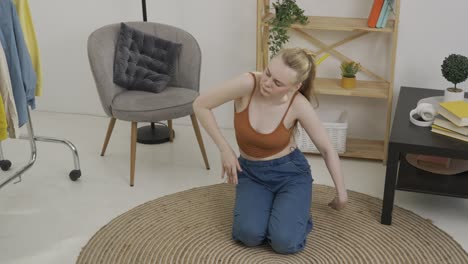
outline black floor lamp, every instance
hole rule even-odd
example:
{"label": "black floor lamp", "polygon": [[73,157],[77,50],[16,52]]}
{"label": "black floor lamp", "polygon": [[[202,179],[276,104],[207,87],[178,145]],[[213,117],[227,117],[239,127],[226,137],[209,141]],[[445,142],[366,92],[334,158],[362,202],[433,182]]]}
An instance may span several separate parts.
{"label": "black floor lamp", "polygon": [[[159,144],[170,141],[170,130],[166,125],[157,123],[158,125],[152,122],[151,125],[145,126],[138,128],[137,137],[137,142],[144,144]],[[146,0],[142,0],[143,22],[147,22]],[[174,138],[175,133],[172,131]]]}
{"label": "black floor lamp", "polygon": [[147,17],[146,4],[146,0],[142,0],[142,5],[143,17],[143,21],[146,22],[147,22]]}

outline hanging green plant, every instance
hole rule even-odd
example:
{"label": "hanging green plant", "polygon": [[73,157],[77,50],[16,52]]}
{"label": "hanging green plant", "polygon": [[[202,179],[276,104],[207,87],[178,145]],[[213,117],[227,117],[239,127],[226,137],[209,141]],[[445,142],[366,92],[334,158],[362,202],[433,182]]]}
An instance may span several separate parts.
{"label": "hanging green plant", "polygon": [[272,4],[275,11],[275,17],[269,22],[270,26],[269,44],[269,48],[273,57],[289,39],[289,37],[287,33],[289,28],[292,24],[299,23],[305,25],[308,21],[308,17],[304,15],[304,10],[297,5],[295,0],[278,0]]}

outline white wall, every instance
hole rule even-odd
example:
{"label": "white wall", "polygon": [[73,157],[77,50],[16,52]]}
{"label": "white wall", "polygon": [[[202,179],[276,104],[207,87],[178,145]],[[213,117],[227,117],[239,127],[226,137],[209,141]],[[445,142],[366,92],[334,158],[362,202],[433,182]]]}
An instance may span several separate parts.
{"label": "white wall", "polygon": [[[73,113],[83,113],[104,116],[92,78],[87,57],[87,38],[96,29],[104,25],[124,21],[142,21],[141,1],[115,0],[62,0],[29,0],[41,52],[44,77],[44,95],[38,99],[38,110],[42,110]],[[199,42],[203,55],[201,83],[202,90],[234,75],[255,69],[255,1],[249,0],[226,1],[188,0],[173,0],[169,1],[147,0],[148,20],[178,26],[192,33]],[[221,126],[232,126],[230,119],[231,107],[225,106],[218,110]],[[175,122],[190,123],[189,119],[175,120]]]}
{"label": "white wall", "polygon": [[[41,51],[44,76],[44,96],[38,99],[38,110],[104,115],[100,105],[88,63],[86,47],[87,38],[92,31],[106,24],[127,21],[141,20],[141,1],[115,0],[29,0]],[[201,91],[212,88],[222,81],[242,72],[255,70],[255,42],[256,0],[217,1],[213,0],[174,0],[168,1],[148,0],[148,20],[178,26],[192,33],[199,41],[203,55],[201,86]],[[395,81],[395,96],[401,85],[442,89],[450,85],[441,75],[440,66],[444,57],[451,53],[458,53],[468,55],[468,36],[466,32],[464,20],[468,6],[468,1],[456,0],[447,1],[401,0],[400,26]],[[321,109],[337,108],[346,109],[350,112],[350,133],[358,136],[381,137],[385,122],[368,122],[374,119],[385,118],[385,108],[382,100],[369,100],[358,98],[320,96]],[[368,67],[384,74],[388,69],[389,55],[385,53],[388,49],[389,35],[372,34],[364,37],[355,44],[346,45],[338,49]],[[336,0],[321,1],[315,0],[298,0],[298,4],[304,8],[309,15],[354,16],[367,17],[373,0],[354,0],[350,1]],[[232,127],[232,104],[219,108],[215,112],[221,127]],[[338,61],[330,57],[319,69],[319,76],[339,76]],[[319,33],[326,42],[336,41],[345,36],[341,33]],[[290,46],[302,45],[314,48],[293,34]],[[180,119],[175,123],[189,123],[188,119]],[[362,73],[358,78],[367,78]],[[467,86],[463,82],[460,87]]]}

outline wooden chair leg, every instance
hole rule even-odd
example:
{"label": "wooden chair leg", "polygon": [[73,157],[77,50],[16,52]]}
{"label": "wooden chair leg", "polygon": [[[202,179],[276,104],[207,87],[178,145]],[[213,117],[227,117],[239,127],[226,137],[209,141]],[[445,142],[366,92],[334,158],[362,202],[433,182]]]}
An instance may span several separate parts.
{"label": "wooden chair leg", "polygon": [[116,118],[111,118],[109,123],[108,126],[107,132],[104,143],[102,148],[101,155],[102,156],[104,156],[105,153],[114,127],[115,126]]}
{"label": "wooden chair leg", "polygon": [[169,135],[169,141],[172,142],[173,142],[174,138],[173,130],[172,121],[173,120],[168,120],[167,123],[168,121]]}
{"label": "wooden chair leg", "polygon": [[136,157],[136,153],[137,133],[137,122],[132,122],[131,125],[131,141],[130,160],[130,186],[134,186],[135,165]]}
{"label": "wooden chair leg", "polygon": [[199,127],[198,122],[195,115],[193,114],[189,117],[191,117],[192,124],[195,132],[200,149],[202,153],[206,168],[207,169],[209,170],[210,168],[205,149],[202,137],[200,131]]}

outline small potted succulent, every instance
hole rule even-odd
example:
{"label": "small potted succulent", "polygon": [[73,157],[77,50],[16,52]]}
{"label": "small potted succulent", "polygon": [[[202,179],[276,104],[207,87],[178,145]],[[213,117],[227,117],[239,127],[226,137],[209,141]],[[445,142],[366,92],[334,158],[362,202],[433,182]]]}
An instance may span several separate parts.
{"label": "small potted succulent", "polygon": [[454,84],[454,87],[450,87],[445,90],[444,97],[444,101],[457,101],[464,100],[464,89],[457,87],[457,84],[465,81],[468,77],[468,58],[462,55],[456,54],[451,54],[445,58],[441,67],[442,74],[446,80]]}
{"label": "small potted succulent", "polygon": [[341,84],[342,87],[348,89],[357,87],[356,86],[356,76],[357,72],[359,72],[362,66],[358,63],[353,61],[348,61],[350,62],[342,62],[341,67],[341,71],[342,75]]}

